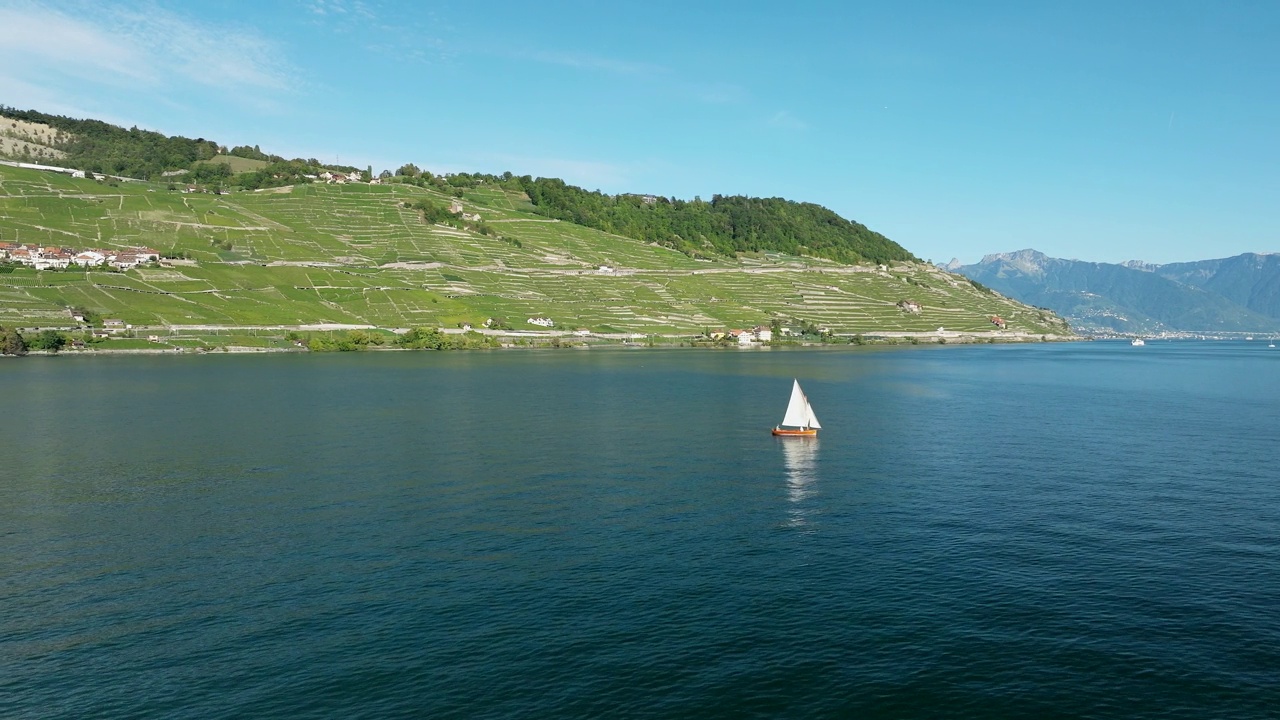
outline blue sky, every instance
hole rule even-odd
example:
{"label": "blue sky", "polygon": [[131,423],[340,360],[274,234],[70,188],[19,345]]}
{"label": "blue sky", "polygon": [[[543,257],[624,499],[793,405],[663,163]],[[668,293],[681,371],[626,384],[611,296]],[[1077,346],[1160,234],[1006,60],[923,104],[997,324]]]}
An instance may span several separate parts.
{"label": "blue sky", "polygon": [[123,2],[0,0],[0,102],[236,144],[258,144],[266,151],[390,170],[408,161],[436,171],[482,171],[553,176],[593,189],[706,198],[716,193],[777,196],[820,203],[887,235],[924,259],[974,261],[986,253],[1033,247],[1052,255],[1086,260],[1172,262],[1280,249],[1280,3],[1231,1],[1025,2],[565,2],[330,0]]}

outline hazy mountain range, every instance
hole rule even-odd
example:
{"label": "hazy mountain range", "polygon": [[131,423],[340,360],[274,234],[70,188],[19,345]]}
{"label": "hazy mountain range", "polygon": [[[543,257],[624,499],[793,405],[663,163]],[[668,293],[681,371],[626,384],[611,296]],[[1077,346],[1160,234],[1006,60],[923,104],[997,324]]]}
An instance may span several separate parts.
{"label": "hazy mountain range", "polygon": [[1280,332],[1280,255],[1248,253],[1228,258],[1160,265],[1134,261],[1121,264],[1100,263],[1054,258],[1029,249],[989,255],[976,264],[964,265],[954,260],[945,267],[1017,300],[1053,310],[1068,319],[1077,331],[1146,334],[1168,331],[1201,332]]}

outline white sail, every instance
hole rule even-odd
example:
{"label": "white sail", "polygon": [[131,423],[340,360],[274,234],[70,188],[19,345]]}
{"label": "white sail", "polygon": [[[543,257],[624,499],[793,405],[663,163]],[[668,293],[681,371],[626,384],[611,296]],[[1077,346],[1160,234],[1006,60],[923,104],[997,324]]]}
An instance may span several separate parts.
{"label": "white sail", "polygon": [[783,419],[781,424],[785,426],[800,427],[804,426],[808,418],[807,405],[807,401],[798,383],[798,380],[793,380],[793,388],[789,402]]}
{"label": "white sail", "polygon": [[805,405],[807,416],[807,426],[816,429],[822,428],[806,398]]}
{"label": "white sail", "polygon": [[815,418],[806,398],[799,385],[797,380],[793,380],[793,388],[786,412],[781,424],[785,426],[796,427],[817,427]]}

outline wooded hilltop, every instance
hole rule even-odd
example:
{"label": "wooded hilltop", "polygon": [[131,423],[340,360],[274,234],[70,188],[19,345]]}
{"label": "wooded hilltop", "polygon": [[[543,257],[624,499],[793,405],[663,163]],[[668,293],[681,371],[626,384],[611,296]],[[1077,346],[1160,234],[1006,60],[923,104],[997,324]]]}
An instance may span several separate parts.
{"label": "wooded hilltop", "polygon": [[[912,261],[917,259],[897,243],[820,205],[777,198],[714,195],[710,201],[681,199],[639,194],[611,195],[574,186],[558,178],[456,172],[444,178],[406,163],[394,173],[382,171],[382,181],[407,182],[456,193],[486,183],[525,193],[535,213],[602,231],[669,247],[692,257],[729,256],[742,252],[772,252],[819,257],[846,263]],[[134,128],[127,129],[97,120],[88,120],[0,106],[0,117],[47,125],[57,131],[48,146],[61,155],[56,159],[24,157],[96,173],[155,180],[180,169],[187,171],[175,180],[218,188],[251,190],[312,182],[322,171],[361,172],[354,167],[324,164],[313,158],[289,160],[262,152],[257,146],[226,147],[205,138],[193,139]],[[236,173],[228,163],[209,162],[220,155],[255,161],[254,169]]]}

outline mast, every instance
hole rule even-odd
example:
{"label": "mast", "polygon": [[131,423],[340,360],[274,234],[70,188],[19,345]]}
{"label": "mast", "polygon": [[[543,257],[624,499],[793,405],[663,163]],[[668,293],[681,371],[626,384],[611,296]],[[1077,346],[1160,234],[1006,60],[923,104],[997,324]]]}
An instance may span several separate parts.
{"label": "mast", "polygon": [[805,400],[806,422],[808,427],[820,430],[821,426],[813,411],[813,410],[806,397]]}

